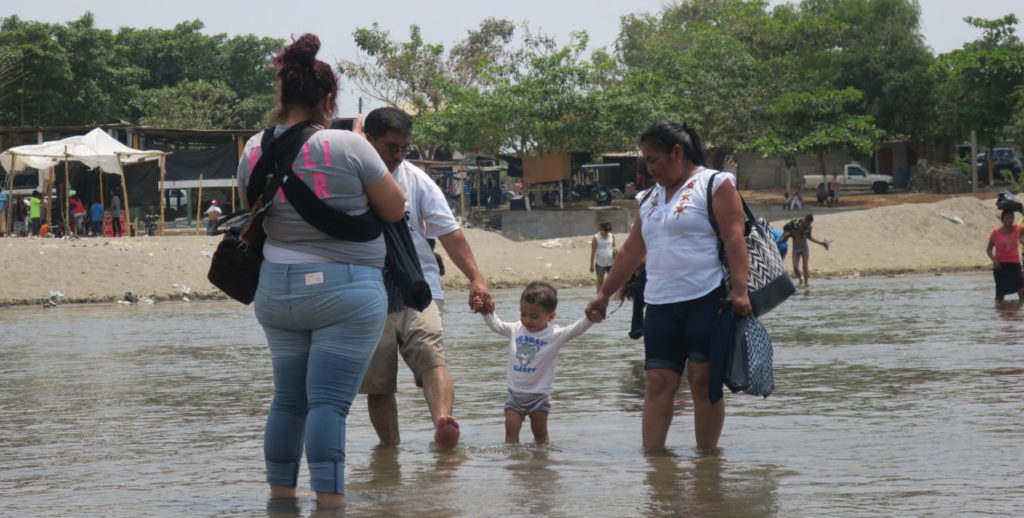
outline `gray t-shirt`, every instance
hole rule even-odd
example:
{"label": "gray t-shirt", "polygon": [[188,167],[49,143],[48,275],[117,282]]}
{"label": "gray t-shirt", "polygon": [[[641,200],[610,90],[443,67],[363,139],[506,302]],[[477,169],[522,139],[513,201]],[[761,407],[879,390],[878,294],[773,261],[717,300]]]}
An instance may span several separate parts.
{"label": "gray t-shirt", "polygon": [[[303,146],[293,163],[293,171],[322,200],[331,208],[344,211],[351,215],[363,214],[370,209],[364,188],[381,180],[389,173],[382,160],[366,139],[349,131],[327,129],[316,132]],[[267,245],[305,254],[310,254],[332,262],[383,267],[386,252],[383,236],[367,242],[343,241],[323,233],[304,221],[300,215],[279,190],[264,220],[264,228],[267,234]],[[244,193],[252,169],[260,158],[262,131],[248,140],[239,164],[237,177],[239,189]],[[287,127],[279,125],[274,132],[280,135]]]}
{"label": "gray t-shirt", "polygon": [[120,198],[115,194],[110,201],[109,210],[110,214],[113,219],[119,219],[121,216],[121,205]]}

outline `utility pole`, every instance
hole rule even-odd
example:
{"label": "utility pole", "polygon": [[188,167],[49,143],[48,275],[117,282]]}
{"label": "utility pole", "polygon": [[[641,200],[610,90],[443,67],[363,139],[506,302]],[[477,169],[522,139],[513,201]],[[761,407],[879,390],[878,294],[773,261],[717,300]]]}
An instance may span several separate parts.
{"label": "utility pole", "polygon": [[971,166],[971,177],[972,193],[976,193],[978,181],[977,158],[976,145],[977,147],[976,136],[976,131],[971,129],[971,149],[969,158]]}

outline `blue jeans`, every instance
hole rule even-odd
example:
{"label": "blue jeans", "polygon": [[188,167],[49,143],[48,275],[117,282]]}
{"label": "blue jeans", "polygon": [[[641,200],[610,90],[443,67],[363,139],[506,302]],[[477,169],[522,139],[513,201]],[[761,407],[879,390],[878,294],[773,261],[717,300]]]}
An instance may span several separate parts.
{"label": "blue jeans", "polygon": [[295,488],[304,444],[313,491],[344,494],[345,431],[347,414],[380,338],[385,322],[387,302],[380,269],[369,266],[342,264],[281,265],[263,261],[255,302],[255,314],[267,337],[273,366],[274,393],[264,437],[264,450],[268,483]]}

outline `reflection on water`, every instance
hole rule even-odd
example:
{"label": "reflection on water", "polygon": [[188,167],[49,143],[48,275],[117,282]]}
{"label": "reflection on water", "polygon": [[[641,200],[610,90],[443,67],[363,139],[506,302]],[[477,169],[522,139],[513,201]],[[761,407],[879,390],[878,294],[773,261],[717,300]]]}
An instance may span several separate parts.
{"label": "reflection on water", "polygon": [[[347,455],[347,509],[318,511],[303,467],[298,501],[269,501],[263,480],[262,431],[272,389],[267,348],[249,307],[227,302],[209,303],[0,309],[0,516],[466,516],[637,516],[818,517],[1024,515],[1024,484],[1020,483],[1024,435],[1018,422],[1024,410],[1024,308],[1014,301],[994,304],[990,276],[976,275],[820,281],[763,319],[776,344],[776,393],[767,399],[730,394],[721,454],[709,456],[696,453],[689,407],[677,412],[665,454],[645,455],[639,449],[643,386],[642,343],[626,338],[628,310],[566,345],[561,354],[549,422],[551,445],[503,445],[505,342],[453,299],[445,315],[450,366],[456,382],[456,412],[462,424],[463,442],[457,452],[442,454],[432,451],[429,413],[407,370],[401,372],[399,404],[404,444],[396,448],[378,448],[362,398],[351,408]],[[562,290],[558,322],[566,325],[580,315],[592,288]],[[499,314],[514,319],[518,289],[498,292]]]}

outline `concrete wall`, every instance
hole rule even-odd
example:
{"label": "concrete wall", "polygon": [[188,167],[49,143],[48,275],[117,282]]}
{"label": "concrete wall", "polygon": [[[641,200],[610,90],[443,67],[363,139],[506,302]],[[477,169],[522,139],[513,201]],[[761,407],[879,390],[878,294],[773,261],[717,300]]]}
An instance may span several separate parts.
{"label": "concrete wall", "polygon": [[[756,153],[741,153],[736,156],[737,164],[737,178],[741,189],[780,189],[780,193],[786,189],[786,167],[781,159],[767,159]],[[798,187],[803,184],[803,175],[819,173],[820,166],[817,157],[811,156],[803,156],[798,159],[796,166],[790,173],[791,186]],[[841,171],[844,164],[858,162],[869,170],[873,167],[870,161],[858,160],[850,157],[848,153],[842,152],[836,152],[825,155],[825,165],[827,171]]]}
{"label": "concrete wall", "polygon": [[635,210],[611,206],[598,208],[551,210],[509,210],[493,211],[490,224],[512,238],[533,239],[543,239],[587,235],[592,235],[598,231],[598,223],[602,218],[612,222],[612,232],[618,234],[628,232],[635,214]]}

